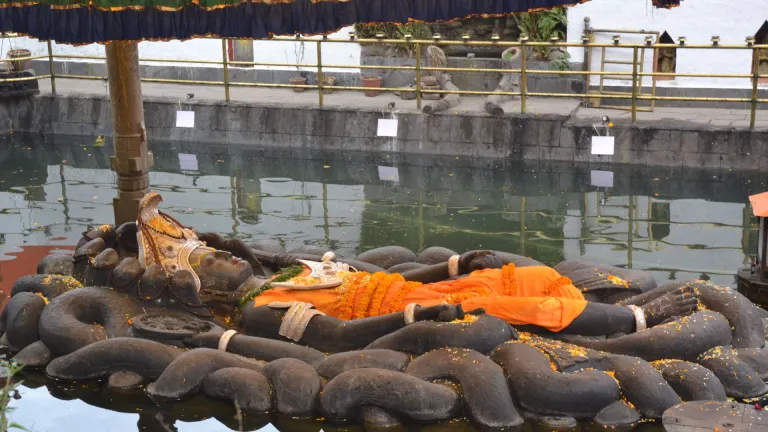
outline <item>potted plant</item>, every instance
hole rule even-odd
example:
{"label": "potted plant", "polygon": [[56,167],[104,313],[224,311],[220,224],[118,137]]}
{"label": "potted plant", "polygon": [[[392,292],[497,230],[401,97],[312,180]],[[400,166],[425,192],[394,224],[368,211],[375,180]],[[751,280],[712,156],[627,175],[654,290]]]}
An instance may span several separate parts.
{"label": "potted plant", "polygon": [[[380,88],[382,79],[380,76],[362,76],[363,87],[370,88]],[[378,95],[380,91],[374,90],[365,90],[364,92],[365,96],[370,97],[374,97]]]}
{"label": "potted plant", "polygon": [[[32,68],[32,61],[29,59],[23,60],[10,62],[12,71],[20,72]],[[10,59],[30,57],[31,55],[31,51],[26,49],[12,49],[8,51],[7,56]]]}
{"label": "potted plant", "polygon": [[[298,65],[304,63],[304,56],[305,48],[304,41],[300,41],[300,42],[294,45],[294,55],[296,66],[297,75],[296,75],[290,79],[290,83],[295,86],[298,85],[307,85],[307,73],[301,71],[301,66]],[[293,91],[298,93],[300,92],[304,92],[306,89],[302,87],[293,87]],[[287,58],[287,52],[286,55]]]}
{"label": "potted plant", "polygon": [[[324,76],[323,79],[323,86],[335,86],[336,82],[336,77],[332,76]],[[333,89],[327,88],[323,88],[323,94],[329,94],[333,93]]]}

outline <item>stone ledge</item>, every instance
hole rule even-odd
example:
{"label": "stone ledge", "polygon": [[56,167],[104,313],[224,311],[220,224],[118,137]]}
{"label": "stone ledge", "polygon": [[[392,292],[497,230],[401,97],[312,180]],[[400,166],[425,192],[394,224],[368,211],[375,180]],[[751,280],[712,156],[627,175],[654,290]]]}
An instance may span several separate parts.
{"label": "stone ledge", "polygon": [[[175,128],[175,114],[179,107],[179,102],[156,97],[145,100],[145,122],[150,140],[207,142],[231,146],[383,152],[411,155],[419,154],[614,164],[768,171],[768,130],[756,130],[672,121],[649,122],[634,124],[618,119],[611,133],[616,136],[614,156],[591,155],[591,138],[594,134],[593,119],[575,116],[516,114],[500,117],[492,117],[479,113],[428,115],[410,112],[395,114],[399,124],[397,138],[377,137],[378,119],[394,117],[391,113],[343,108],[322,109],[297,106],[275,106],[202,101],[183,105],[183,109],[195,111],[196,129]],[[111,134],[111,110],[108,99],[100,96],[59,96],[46,95],[26,100],[5,100],[0,103],[0,123],[12,124],[15,131],[40,132],[56,135],[93,136]]]}

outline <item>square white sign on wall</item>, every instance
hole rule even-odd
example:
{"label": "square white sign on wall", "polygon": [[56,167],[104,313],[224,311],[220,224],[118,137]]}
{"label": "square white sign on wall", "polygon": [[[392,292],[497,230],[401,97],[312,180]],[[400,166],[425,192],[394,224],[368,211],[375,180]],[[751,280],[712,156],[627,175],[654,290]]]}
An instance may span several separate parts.
{"label": "square white sign on wall", "polygon": [[592,138],[591,155],[614,155],[615,145],[615,137],[611,136],[593,136]]}
{"label": "square white sign on wall", "polygon": [[397,137],[398,129],[398,121],[394,119],[379,119],[378,122],[377,136],[382,137]]}
{"label": "square white sign on wall", "polygon": [[177,111],[176,116],[176,127],[183,128],[194,128],[195,118],[195,111]]}
{"label": "square white sign on wall", "polygon": [[388,181],[399,182],[399,175],[398,168],[396,167],[382,166],[378,166],[378,171],[380,180]]}
{"label": "square white sign on wall", "polygon": [[181,170],[186,171],[198,171],[199,167],[197,157],[195,154],[190,154],[180,153],[178,154],[179,160],[179,165]]}
{"label": "square white sign on wall", "polygon": [[614,174],[612,171],[592,170],[591,173],[591,185],[593,186],[611,188],[614,186]]}

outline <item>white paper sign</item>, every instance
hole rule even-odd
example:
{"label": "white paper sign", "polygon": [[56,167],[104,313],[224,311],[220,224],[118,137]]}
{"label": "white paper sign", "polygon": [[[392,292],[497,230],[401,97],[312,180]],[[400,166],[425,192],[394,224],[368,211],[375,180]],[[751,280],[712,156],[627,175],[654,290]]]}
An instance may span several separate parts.
{"label": "white paper sign", "polygon": [[377,136],[384,137],[397,137],[398,129],[398,121],[393,119],[379,119],[378,122]]}
{"label": "white paper sign", "polygon": [[190,154],[178,153],[180,169],[184,171],[198,171],[199,169],[197,157],[195,154]]}
{"label": "white paper sign", "polygon": [[611,136],[593,136],[592,138],[591,155],[614,155],[614,151],[615,137]]}
{"label": "white paper sign", "polygon": [[611,171],[591,170],[591,185],[599,187],[614,187],[614,173]]}
{"label": "white paper sign", "polygon": [[399,173],[397,167],[382,166],[378,166],[378,171],[380,180],[399,182]]}
{"label": "white paper sign", "polygon": [[183,128],[194,128],[195,118],[195,111],[177,111],[176,118],[176,127]]}

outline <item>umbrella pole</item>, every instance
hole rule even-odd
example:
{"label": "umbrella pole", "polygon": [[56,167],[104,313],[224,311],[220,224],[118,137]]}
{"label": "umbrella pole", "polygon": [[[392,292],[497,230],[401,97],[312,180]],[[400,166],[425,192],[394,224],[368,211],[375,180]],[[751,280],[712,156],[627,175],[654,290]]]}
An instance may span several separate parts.
{"label": "umbrella pole", "polygon": [[149,172],[153,164],[152,154],[147,150],[147,146],[138,58],[138,42],[117,41],[106,44],[106,52],[110,98],[111,99],[114,151],[110,166],[117,174],[117,184],[118,194],[113,203],[116,226],[137,219],[139,201],[149,190]]}

